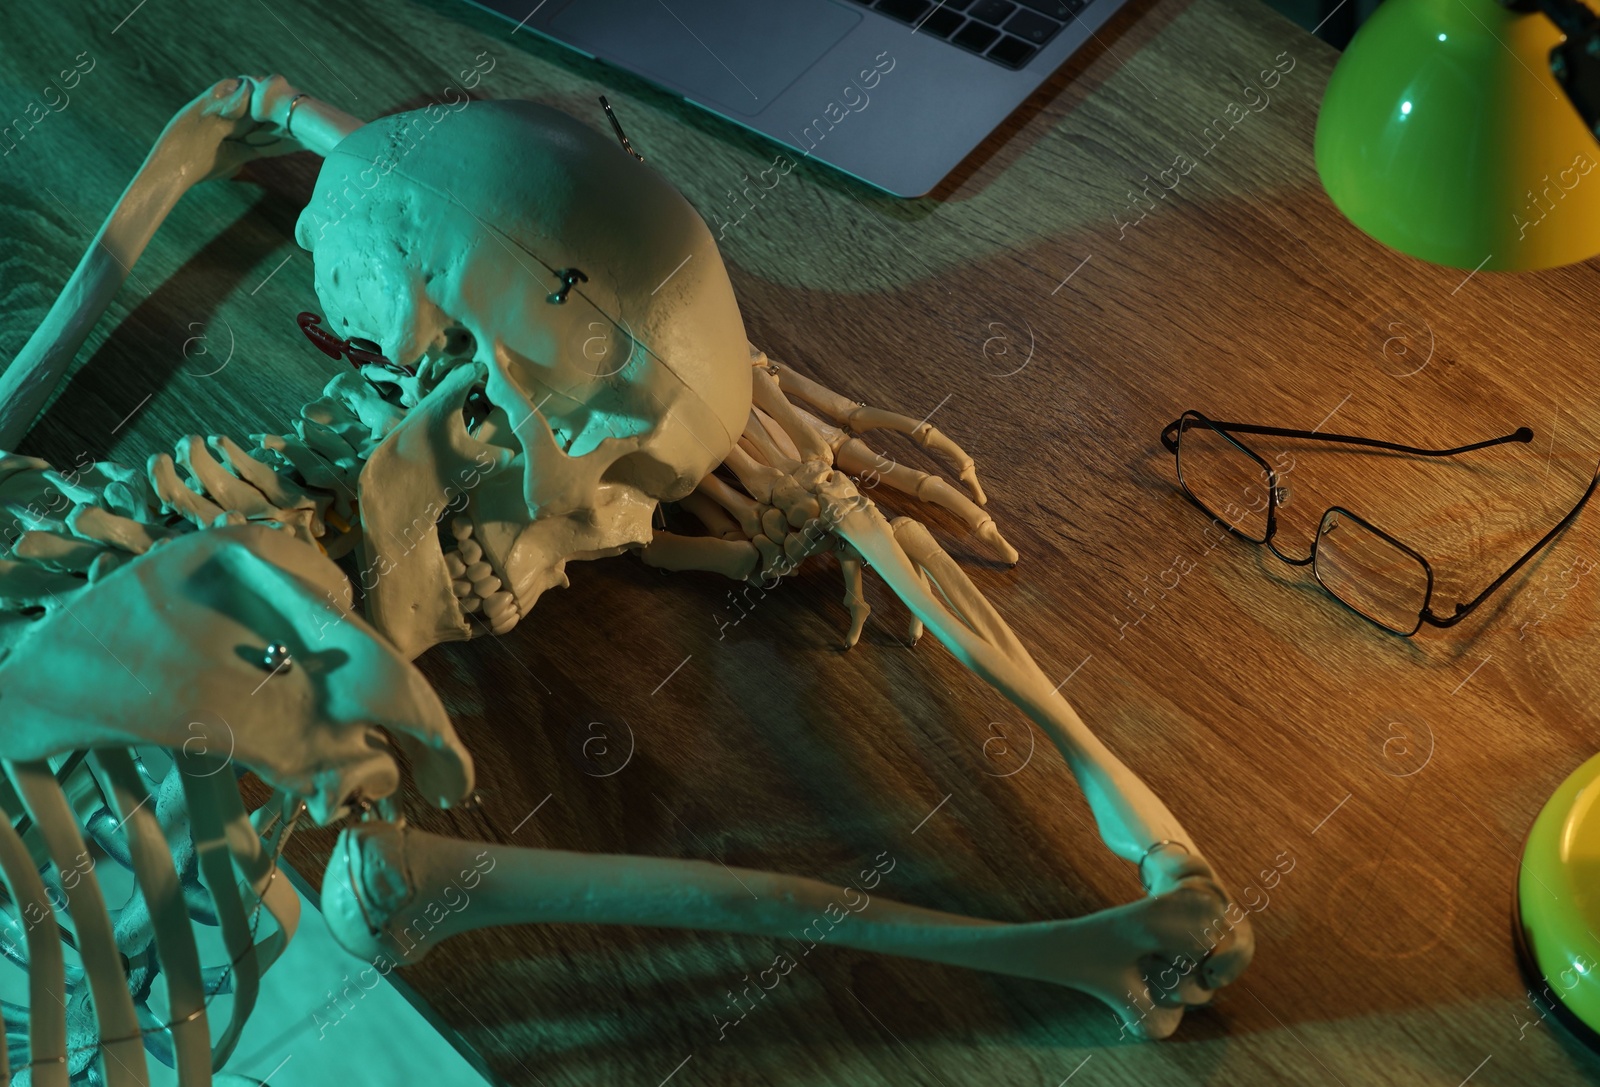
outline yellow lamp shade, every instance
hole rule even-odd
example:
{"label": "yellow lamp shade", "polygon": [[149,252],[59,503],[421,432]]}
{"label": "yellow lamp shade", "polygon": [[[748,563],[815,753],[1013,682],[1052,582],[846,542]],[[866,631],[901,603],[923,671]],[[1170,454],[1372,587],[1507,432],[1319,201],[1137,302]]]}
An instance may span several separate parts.
{"label": "yellow lamp shade", "polygon": [[1322,184],[1341,212],[1363,231],[1394,249],[1433,262],[1469,269],[1512,270],[1546,268],[1585,259],[1600,252],[1600,147],[1549,71],[1549,54],[1562,35],[1543,14],[1509,12],[1494,0],[1387,0],[1355,36],[1329,80],[1316,127],[1315,158]]}

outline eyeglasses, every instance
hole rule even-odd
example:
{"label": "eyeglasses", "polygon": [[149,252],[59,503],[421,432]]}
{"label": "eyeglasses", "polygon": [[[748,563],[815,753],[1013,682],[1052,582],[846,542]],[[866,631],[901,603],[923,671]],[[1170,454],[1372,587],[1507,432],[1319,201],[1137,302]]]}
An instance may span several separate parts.
{"label": "eyeglasses", "polygon": [[1294,566],[1311,566],[1318,583],[1343,605],[1382,628],[1409,638],[1425,623],[1442,628],[1459,622],[1504,584],[1576,518],[1600,482],[1600,467],[1576,506],[1474,599],[1456,604],[1450,615],[1439,616],[1430,609],[1435,578],[1426,557],[1389,533],[1344,507],[1331,507],[1322,514],[1310,554],[1303,558],[1287,555],[1272,542],[1277,530],[1276,510],[1287,497],[1277,472],[1259,455],[1233,435],[1253,434],[1355,445],[1424,457],[1453,456],[1511,442],[1528,443],[1534,434],[1525,426],[1508,435],[1449,449],[1426,449],[1366,438],[1210,420],[1192,409],[1162,430],[1161,443],[1176,456],[1179,483],[1187,497],[1237,537],[1268,548],[1281,560]]}

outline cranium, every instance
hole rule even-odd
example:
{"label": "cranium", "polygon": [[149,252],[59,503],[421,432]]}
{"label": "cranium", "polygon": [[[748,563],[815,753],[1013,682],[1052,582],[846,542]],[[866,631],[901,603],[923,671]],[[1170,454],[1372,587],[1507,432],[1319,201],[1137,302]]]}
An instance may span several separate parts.
{"label": "cranium", "polygon": [[685,496],[724,459],[746,424],[752,390],[747,342],[733,292],[710,231],[686,200],[653,170],[564,113],[526,101],[488,101],[433,121],[426,110],[391,116],[358,129],[329,154],[295,236],[314,256],[316,290],[334,332],[377,342],[386,358],[415,370],[406,376],[368,365],[365,372],[406,415],[372,452],[360,475],[359,504],[364,535],[362,577],[370,619],[408,656],[474,631],[468,615],[481,607],[487,626],[503,633],[553,584],[566,585],[565,563],[648,543],[656,504]]}

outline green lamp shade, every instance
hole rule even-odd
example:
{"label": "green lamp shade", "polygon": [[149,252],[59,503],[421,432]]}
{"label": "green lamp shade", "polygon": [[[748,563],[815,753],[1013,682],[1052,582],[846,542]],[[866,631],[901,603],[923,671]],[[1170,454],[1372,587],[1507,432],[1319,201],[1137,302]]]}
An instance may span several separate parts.
{"label": "green lamp shade", "polygon": [[1594,933],[1600,932],[1600,755],[1585,762],[1555,792],[1537,817],[1524,849],[1516,899],[1518,948],[1526,971],[1530,994],[1543,1004],[1551,1005],[1580,1038],[1592,1045],[1600,1043],[1600,944]]}
{"label": "green lamp shade", "polygon": [[1392,248],[1432,262],[1469,269],[1517,270],[1553,267],[1600,254],[1600,147],[1549,72],[1549,52],[1562,36],[1544,15],[1509,12],[1494,0],[1386,0],[1355,36],[1329,80],[1316,127],[1315,160],[1324,188],[1340,211],[1363,231]]}

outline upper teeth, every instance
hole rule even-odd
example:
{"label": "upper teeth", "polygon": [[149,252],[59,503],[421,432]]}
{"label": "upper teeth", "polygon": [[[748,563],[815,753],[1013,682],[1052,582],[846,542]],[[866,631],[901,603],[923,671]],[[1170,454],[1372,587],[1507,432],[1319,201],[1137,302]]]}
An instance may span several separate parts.
{"label": "upper teeth", "polygon": [[502,588],[502,579],[496,575],[484,557],[481,545],[473,538],[473,527],[470,520],[463,516],[452,520],[451,533],[457,543],[455,549],[444,551],[445,562],[451,578],[453,591],[464,613],[471,614],[481,610],[492,632],[498,635],[507,633],[521,619],[521,612],[512,593]]}

